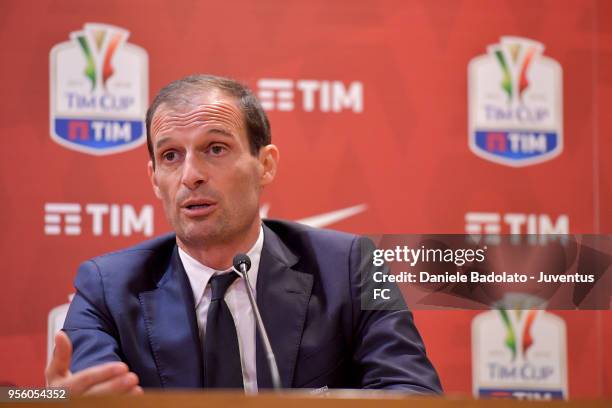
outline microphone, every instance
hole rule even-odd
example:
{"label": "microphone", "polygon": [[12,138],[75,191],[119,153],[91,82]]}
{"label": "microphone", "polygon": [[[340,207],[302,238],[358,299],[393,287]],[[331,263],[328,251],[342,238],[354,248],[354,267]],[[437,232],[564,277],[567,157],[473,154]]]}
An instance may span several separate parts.
{"label": "microphone", "polygon": [[281,390],[281,385],[277,363],[265,328],[257,305],[254,297],[252,288],[248,279],[247,273],[251,266],[251,260],[246,254],[238,253],[233,259],[233,266],[236,272],[244,278],[246,288],[249,300],[256,319],[257,329],[264,347],[270,371],[273,387],[276,390]]}

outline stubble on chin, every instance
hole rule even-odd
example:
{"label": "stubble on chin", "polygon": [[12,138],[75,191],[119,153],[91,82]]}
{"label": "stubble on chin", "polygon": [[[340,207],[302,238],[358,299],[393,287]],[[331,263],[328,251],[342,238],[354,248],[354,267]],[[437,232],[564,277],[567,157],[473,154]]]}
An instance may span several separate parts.
{"label": "stubble on chin", "polygon": [[196,221],[191,220],[182,225],[180,229],[174,229],[177,233],[177,237],[184,245],[195,248],[207,246],[224,241],[224,232],[227,228],[224,222],[221,220],[211,225],[208,225],[204,222],[199,223]]}

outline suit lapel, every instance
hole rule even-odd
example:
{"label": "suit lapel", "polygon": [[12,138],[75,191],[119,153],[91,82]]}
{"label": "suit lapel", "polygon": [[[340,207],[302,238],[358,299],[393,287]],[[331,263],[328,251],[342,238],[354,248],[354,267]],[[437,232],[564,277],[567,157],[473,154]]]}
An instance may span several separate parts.
{"label": "suit lapel", "polygon": [[202,355],[192,290],[175,246],[168,267],[154,290],[140,293],[139,296],[151,349],[159,374],[162,387],[203,387]]}
{"label": "suit lapel", "polygon": [[[290,268],[298,262],[298,258],[288,249],[274,232],[264,225],[264,245],[262,251],[256,287],[256,293],[257,303],[276,358],[283,387],[288,387],[292,385],[294,371],[313,283],[313,276]],[[258,388],[271,388],[272,384],[268,364],[259,335],[257,335],[256,346],[256,359]]]}

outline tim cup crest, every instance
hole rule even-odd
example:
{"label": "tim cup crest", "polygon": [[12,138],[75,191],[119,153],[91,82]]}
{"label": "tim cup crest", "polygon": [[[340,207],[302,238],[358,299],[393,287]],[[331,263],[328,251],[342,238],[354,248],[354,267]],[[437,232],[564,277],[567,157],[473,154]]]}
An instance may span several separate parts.
{"label": "tim cup crest", "polygon": [[50,133],[53,140],[67,148],[95,155],[105,155],[132,149],[142,144],[145,139],[144,118],[148,101],[148,56],[143,48],[127,42],[129,31],[110,25],[95,23],[86,23],[82,31],[75,31],[70,34],[70,41],[60,43],[53,47],[50,53]]}
{"label": "tim cup crest", "polygon": [[514,310],[501,307],[478,315],[472,321],[472,359],[473,391],[475,397],[486,398],[541,399],[547,400],[567,398],[567,370],[566,331],[565,322],[559,317],[541,310]]}
{"label": "tim cup crest", "polygon": [[500,43],[487,47],[487,54],[476,57],[469,62],[468,69],[469,147],[476,155],[493,162],[514,167],[526,166],[550,160],[560,154],[563,148],[562,73],[560,63],[543,55],[545,45],[529,39],[517,37],[502,37]]}

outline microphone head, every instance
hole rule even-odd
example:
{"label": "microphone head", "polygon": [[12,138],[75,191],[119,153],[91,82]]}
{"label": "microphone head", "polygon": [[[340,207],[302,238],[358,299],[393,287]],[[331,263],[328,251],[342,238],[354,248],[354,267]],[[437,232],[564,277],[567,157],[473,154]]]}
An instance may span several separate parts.
{"label": "microphone head", "polygon": [[245,254],[239,253],[233,258],[233,266],[237,271],[242,272],[243,272],[241,266],[244,265],[245,269],[244,271],[246,272],[250,269],[251,265],[251,261],[249,257]]}

